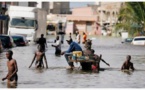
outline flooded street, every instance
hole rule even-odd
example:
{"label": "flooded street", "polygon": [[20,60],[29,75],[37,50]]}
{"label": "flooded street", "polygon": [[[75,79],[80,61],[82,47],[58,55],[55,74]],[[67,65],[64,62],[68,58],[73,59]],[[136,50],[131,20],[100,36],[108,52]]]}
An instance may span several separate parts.
{"label": "flooded street", "polygon": [[[144,88],[145,86],[145,77],[144,79],[145,73],[145,46],[135,46],[131,45],[128,43],[121,43],[121,38],[107,37],[89,37],[93,39],[92,44],[93,42],[92,48],[95,49],[95,53],[99,55],[100,54],[102,54],[102,58],[110,64],[110,67],[106,66],[102,61],[100,67],[105,68],[107,69],[98,73],[94,73],[81,71],[77,69],[73,71],[65,70],[68,65],[64,57],[65,56],[58,57],[54,56],[55,48],[51,47],[51,43],[46,43],[48,44],[48,48],[46,52],[46,56],[48,63],[48,69],[44,69],[40,70],[36,69],[34,63],[31,68],[28,68],[34,56],[34,52],[38,49],[36,49],[37,45],[31,45],[23,47],[18,47],[12,48],[12,49],[14,53],[13,58],[17,60],[18,68],[18,83],[17,88]],[[120,69],[123,63],[126,59],[126,55],[131,55],[132,57],[131,61],[134,63],[134,66],[137,70],[133,72],[127,73],[120,71]],[[5,52],[4,52],[0,54],[0,79],[1,79],[6,76],[7,72],[7,68],[6,64],[7,60],[5,54]],[[7,88],[7,84],[6,81],[0,81],[0,88]],[[62,45],[62,51],[67,50],[69,46],[66,42]],[[49,36],[47,40],[47,41],[51,41],[54,40],[54,37]],[[77,67],[81,66],[79,64],[75,64],[76,68]]]}

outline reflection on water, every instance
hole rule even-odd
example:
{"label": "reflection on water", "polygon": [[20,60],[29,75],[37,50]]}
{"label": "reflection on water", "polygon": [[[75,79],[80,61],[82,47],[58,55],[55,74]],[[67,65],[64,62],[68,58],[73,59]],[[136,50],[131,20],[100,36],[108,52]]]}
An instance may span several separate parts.
{"label": "reflection on water", "polygon": [[[104,63],[100,63],[102,69],[99,73],[95,73],[88,71],[84,71],[80,70],[80,66],[79,64],[75,64],[76,67],[74,71],[65,69],[68,65],[64,57],[65,56],[57,57],[54,55],[55,49],[50,45],[53,43],[48,43],[48,49],[46,52],[46,57],[48,61],[48,69],[36,69],[34,64],[31,68],[28,68],[34,56],[34,51],[36,51],[36,45],[32,45],[24,47],[18,47],[12,48],[12,49],[14,53],[13,57],[17,60],[18,68],[18,74],[19,78],[17,88],[144,88],[145,84],[145,77],[144,79],[145,71],[145,47],[143,46],[135,46],[128,44],[122,44],[120,41],[122,40],[119,38],[98,38],[94,39],[93,40],[93,44],[92,48],[95,49],[95,53],[98,54],[103,54],[102,58],[111,65],[110,66],[110,67],[106,66]],[[126,55],[131,55],[132,57],[131,61],[134,63],[134,68],[135,66],[136,71],[132,72],[131,71],[127,72],[122,72],[120,69],[122,65],[126,58]],[[5,52],[4,52],[0,54],[0,78],[6,77],[4,76],[7,75],[7,68],[6,63],[7,61],[5,56]],[[5,88],[8,86],[7,85],[6,81],[2,82],[1,80],[0,87],[1,88]],[[65,43],[62,47],[62,51],[63,51],[67,50],[68,46],[65,41]],[[81,46],[83,47],[82,43]]]}
{"label": "reflection on water", "polygon": [[7,88],[17,88],[17,83],[7,83]]}

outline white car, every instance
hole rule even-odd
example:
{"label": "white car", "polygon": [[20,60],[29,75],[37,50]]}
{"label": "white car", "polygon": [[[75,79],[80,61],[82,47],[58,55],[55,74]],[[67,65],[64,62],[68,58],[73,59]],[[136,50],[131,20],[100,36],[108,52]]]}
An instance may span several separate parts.
{"label": "white car", "polygon": [[145,36],[136,36],[138,37],[134,37],[132,41],[132,44],[135,45],[145,45]]}

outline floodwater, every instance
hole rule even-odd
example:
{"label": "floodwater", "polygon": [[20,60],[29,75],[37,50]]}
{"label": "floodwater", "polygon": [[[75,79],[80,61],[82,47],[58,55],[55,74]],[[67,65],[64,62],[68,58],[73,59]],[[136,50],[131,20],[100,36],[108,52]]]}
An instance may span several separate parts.
{"label": "floodwater", "polygon": [[[66,69],[68,65],[64,57],[65,56],[57,57],[54,55],[55,49],[50,45],[53,43],[46,43],[48,44],[48,48],[46,52],[46,56],[48,63],[48,65],[49,69],[35,69],[34,63],[31,68],[28,68],[34,56],[34,51],[35,53],[37,45],[31,45],[24,47],[18,47],[12,48],[12,49],[14,53],[13,58],[17,60],[18,68],[18,76],[19,78],[17,88],[144,88],[145,86],[145,77],[144,79],[145,73],[145,46],[134,46],[128,43],[121,43],[121,38],[107,37],[89,37],[93,39],[92,40],[93,44],[92,48],[95,49],[95,53],[99,55],[100,54],[102,54],[102,58],[111,65],[110,66],[110,67],[101,62],[101,66],[102,68],[106,68],[106,70],[95,73],[82,71],[77,68],[73,71],[70,71]],[[130,55],[132,56],[132,60],[131,60],[134,64],[136,71],[132,72],[124,72],[120,71],[120,69],[122,65],[126,58],[126,55]],[[6,76],[7,72],[7,68],[6,63],[7,60],[5,56],[5,52],[4,52],[0,54],[0,79],[1,79]],[[6,81],[0,81],[0,88],[7,88],[7,84]],[[62,51],[67,50],[68,46],[66,42],[62,45]],[[55,38],[53,37],[48,37],[47,41],[51,41]],[[74,65],[77,67],[81,66],[79,64],[79,63]]]}

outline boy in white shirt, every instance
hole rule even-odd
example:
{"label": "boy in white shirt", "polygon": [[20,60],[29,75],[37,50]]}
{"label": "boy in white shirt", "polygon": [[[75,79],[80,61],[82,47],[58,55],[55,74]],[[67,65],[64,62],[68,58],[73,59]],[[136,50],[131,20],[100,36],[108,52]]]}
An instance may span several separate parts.
{"label": "boy in white shirt", "polygon": [[59,39],[59,35],[58,37],[57,35],[55,45],[52,44],[52,47],[55,47],[55,55],[58,56],[61,54],[61,43]]}

